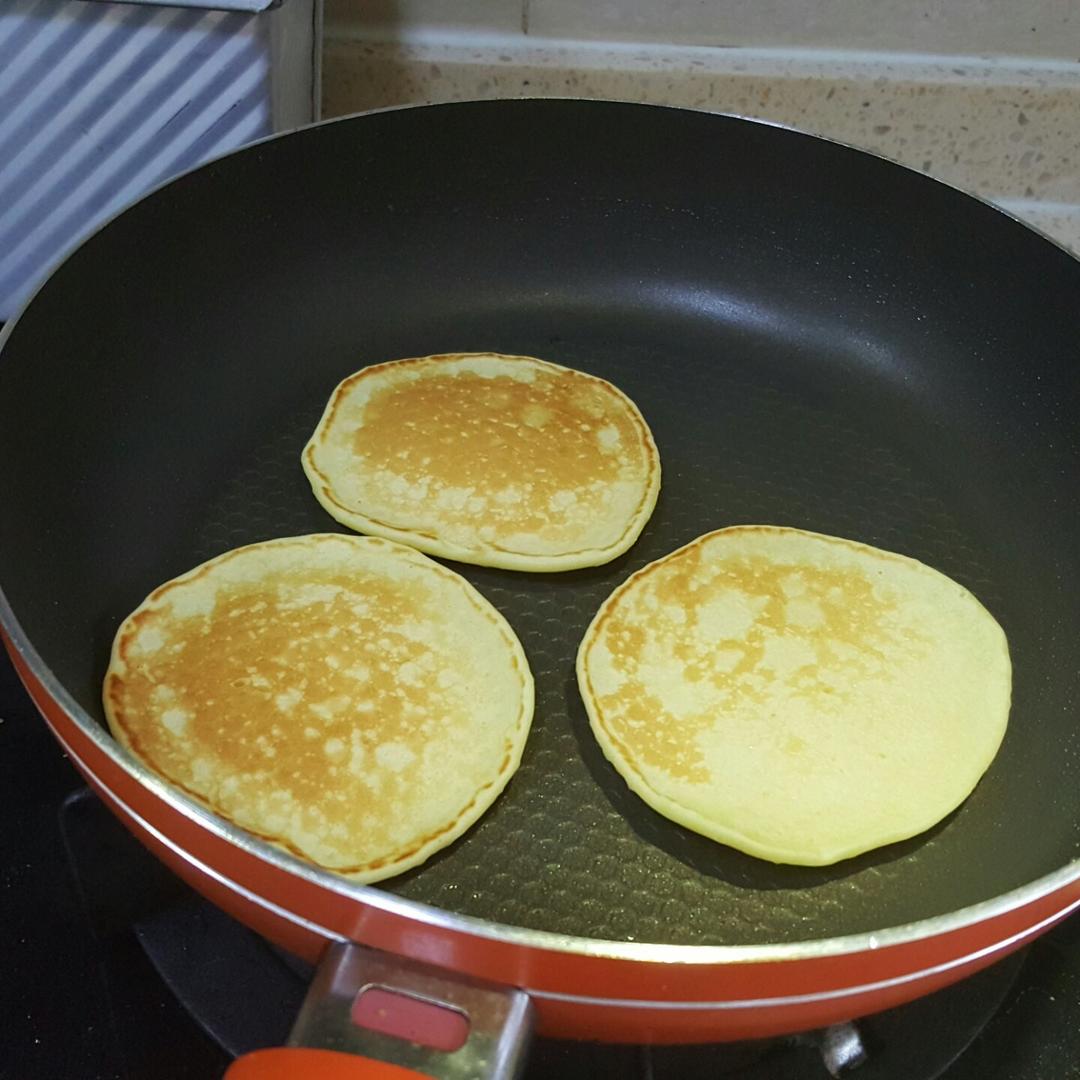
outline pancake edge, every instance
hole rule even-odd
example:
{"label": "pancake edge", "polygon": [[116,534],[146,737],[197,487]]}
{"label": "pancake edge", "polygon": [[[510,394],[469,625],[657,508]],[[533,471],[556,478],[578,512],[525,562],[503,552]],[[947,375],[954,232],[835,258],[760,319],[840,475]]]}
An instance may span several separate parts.
{"label": "pancake edge", "polygon": [[[614,589],[601,605],[586,629],[578,649],[575,666],[579,692],[588,717],[590,728],[606,759],[633,792],[655,811],[672,821],[710,839],[762,860],[778,864],[813,867],[830,866],[845,860],[922,834],[943,821],[970,797],[995,760],[1007,731],[1011,712],[1012,664],[1006,636],[997,620],[973,593],[954,579],[917,559],[860,542],[790,526],[740,524],[724,527],[706,533],[642,567]],[[630,755],[620,754],[616,741],[605,729],[588,677],[587,656],[610,609],[631,583],[685,552],[718,536],[737,532],[796,533],[916,566],[923,572],[929,572],[962,589],[998,629],[1006,661],[1009,697],[999,737],[970,787],[943,812],[935,812],[919,827],[901,829],[873,843],[832,848],[812,855],[784,850],[756,839],[744,832],[722,826],[651,787],[642,776],[626,765]]]}
{"label": "pancake edge", "polygon": [[[661,464],[658,450],[650,428],[634,401],[612,383],[598,376],[534,357],[491,352],[433,354],[429,356],[387,361],[362,368],[343,379],[333,390],[313,433],[301,454],[301,464],[316,499],[326,512],[339,523],[362,534],[383,537],[412,547],[427,554],[473,565],[540,573],[551,573],[606,564],[627,551],[636,542],[655,509],[661,485]],[[333,417],[338,401],[356,380],[393,366],[474,356],[490,356],[501,360],[524,361],[543,367],[570,372],[602,384],[612,392],[627,409],[638,428],[650,467],[644,494],[635,513],[616,542],[603,548],[592,548],[552,555],[535,555],[496,548],[478,549],[457,545],[433,535],[399,528],[346,507],[335,499],[330,481],[319,469],[313,459],[320,436]]]}
{"label": "pancake edge", "polygon": [[[476,823],[504,791],[520,765],[535,713],[535,682],[528,660],[518,637],[503,614],[465,578],[413,548],[385,538],[338,533],[312,533],[265,540],[230,549],[157,586],[122,620],[113,639],[108,666],[102,682],[102,703],[109,731],[128,755],[174,789],[182,792],[213,816],[303,862],[360,884],[371,884],[398,875],[417,866],[459,838]],[[414,562],[436,570],[440,575],[464,586],[467,597],[500,628],[522,675],[521,706],[513,732],[510,749],[502,769],[446,828],[420,840],[418,847],[399,856],[380,857],[376,868],[342,869],[320,863],[285,840],[236,823],[209,800],[161,771],[133,750],[129,736],[113,707],[109,692],[117,668],[127,670],[121,652],[133,617],[158,602],[173,588],[199,576],[240,553],[312,540],[321,541],[328,538],[348,544],[385,545]]]}

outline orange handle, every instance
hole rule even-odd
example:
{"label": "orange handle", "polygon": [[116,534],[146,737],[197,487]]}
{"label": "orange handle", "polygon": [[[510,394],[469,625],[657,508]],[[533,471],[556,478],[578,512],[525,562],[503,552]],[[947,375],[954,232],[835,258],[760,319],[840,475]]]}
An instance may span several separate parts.
{"label": "orange handle", "polygon": [[427,1075],[410,1069],[364,1057],[331,1050],[300,1047],[282,1047],[254,1051],[239,1058],[227,1069],[223,1080],[431,1080]]}

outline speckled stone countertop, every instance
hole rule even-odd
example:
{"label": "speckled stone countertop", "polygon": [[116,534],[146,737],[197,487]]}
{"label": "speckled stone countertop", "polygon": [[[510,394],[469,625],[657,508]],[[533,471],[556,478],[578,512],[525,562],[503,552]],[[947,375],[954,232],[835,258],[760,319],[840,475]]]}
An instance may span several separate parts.
{"label": "speckled stone countertop", "polygon": [[619,99],[714,110],[773,121],[870,150],[989,200],[1080,254],[1080,61],[917,56],[879,53],[546,41],[480,33],[374,33],[331,22],[327,26],[323,75],[323,115],[330,116],[399,104],[517,96],[560,96]]}

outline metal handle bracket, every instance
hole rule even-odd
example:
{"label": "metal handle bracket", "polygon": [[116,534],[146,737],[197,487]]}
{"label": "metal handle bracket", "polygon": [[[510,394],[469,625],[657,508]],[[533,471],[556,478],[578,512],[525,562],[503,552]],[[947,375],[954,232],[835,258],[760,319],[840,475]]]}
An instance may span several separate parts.
{"label": "metal handle bracket", "polygon": [[[331,1049],[365,1056],[413,1069],[439,1080],[510,1080],[521,1072],[532,1031],[533,1009],[527,993],[463,978],[430,966],[352,944],[335,942],[327,949],[288,1040],[288,1045]],[[447,1050],[385,1032],[410,1026],[394,1023],[395,1017],[384,1015],[383,1031],[365,1025],[357,999],[375,990],[380,1014],[392,1012],[394,999],[409,999],[418,1006],[421,1019],[425,1009],[449,1010],[466,1020],[467,1029],[458,1048]],[[416,1037],[424,1041],[422,1030]]]}

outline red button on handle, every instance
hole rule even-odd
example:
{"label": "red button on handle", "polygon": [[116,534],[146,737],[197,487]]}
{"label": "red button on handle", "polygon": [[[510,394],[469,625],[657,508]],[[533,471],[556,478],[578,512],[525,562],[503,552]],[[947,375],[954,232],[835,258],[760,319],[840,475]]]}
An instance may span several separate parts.
{"label": "red button on handle", "polygon": [[226,1071],[223,1080],[431,1080],[427,1075],[407,1068],[359,1056],[331,1050],[300,1047],[281,1047],[254,1051],[237,1059]]}
{"label": "red button on handle", "polygon": [[449,1053],[456,1051],[464,1045],[469,1035],[469,1020],[462,1011],[381,986],[373,985],[363,988],[354,1001],[350,1013],[352,1021],[357,1026],[433,1049]]}
{"label": "red button on handle", "polygon": [[519,1074],[531,1033],[533,1005],[524,991],[481,983],[428,965],[347,942],[330,942],[284,1049],[259,1051],[239,1060],[226,1074],[227,1080],[456,1080],[466,1075],[481,1080],[509,1080]]}

